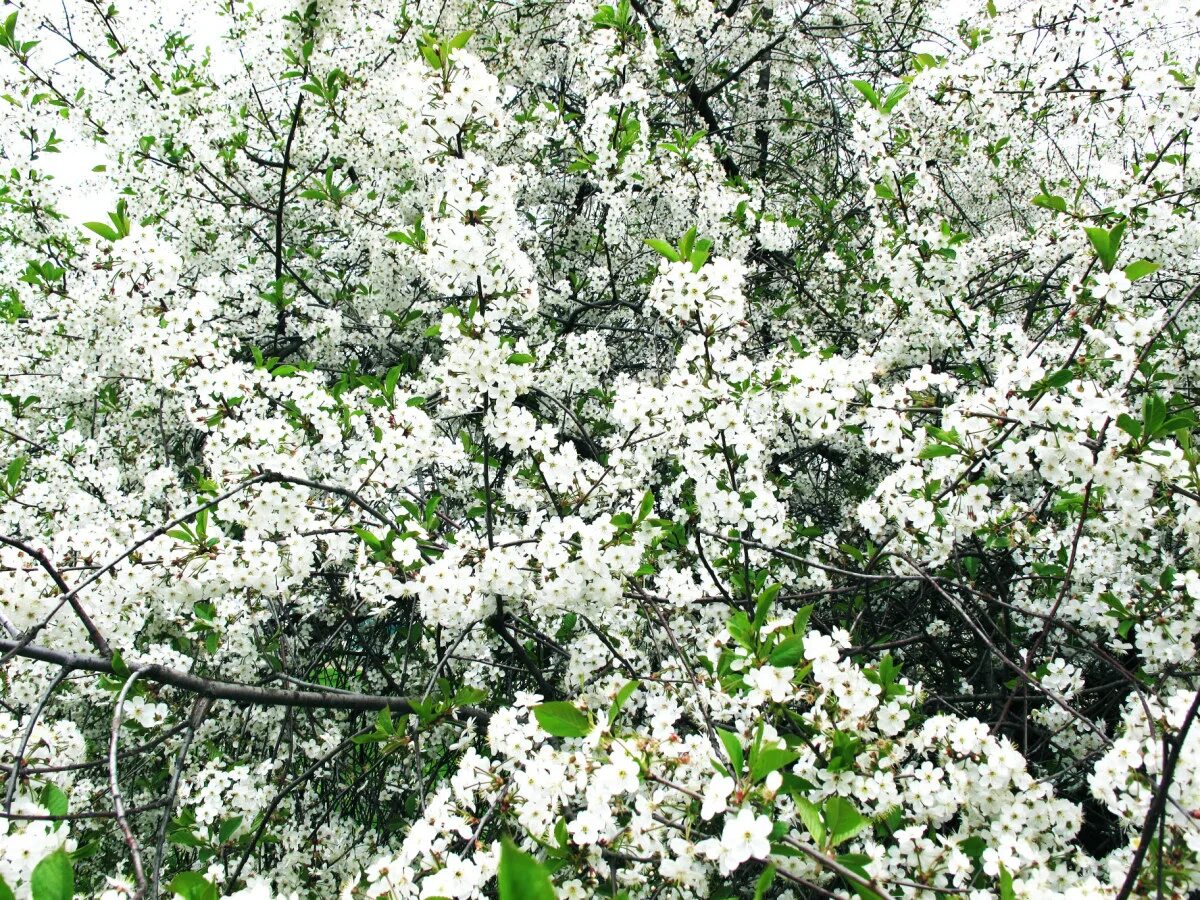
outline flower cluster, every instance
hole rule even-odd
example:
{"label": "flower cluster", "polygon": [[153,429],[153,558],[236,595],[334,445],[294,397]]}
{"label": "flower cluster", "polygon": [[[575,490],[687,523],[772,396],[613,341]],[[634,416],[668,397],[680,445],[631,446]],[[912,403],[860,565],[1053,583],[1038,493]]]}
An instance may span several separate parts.
{"label": "flower cluster", "polygon": [[567,897],[1180,898],[1200,892],[1200,416],[1200,187],[1193,149],[1200,108],[1194,1],[837,2],[301,0],[155,5],[37,0],[1,9],[0,371],[0,897],[389,898]]}

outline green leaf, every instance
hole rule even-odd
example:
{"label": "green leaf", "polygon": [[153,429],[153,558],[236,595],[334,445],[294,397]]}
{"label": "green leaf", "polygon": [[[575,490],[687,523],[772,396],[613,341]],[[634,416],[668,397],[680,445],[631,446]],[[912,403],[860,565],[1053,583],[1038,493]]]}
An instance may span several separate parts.
{"label": "green leaf", "polygon": [[1045,379],[1045,384],[1047,388],[1061,388],[1070,382],[1074,377],[1074,373],[1070,368],[1057,371]]}
{"label": "green leaf", "polygon": [[1124,268],[1124,273],[1129,281],[1133,282],[1152,274],[1161,268],[1160,264],[1147,260],[1143,259],[1130,264]]}
{"label": "green leaf", "polygon": [[1106,272],[1113,269],[1119,251],[1120,243],[1126,224],[1122,222],[1110,230],[1097,227],[1085,227],[1085,231],[1091,244],[1103,266]]}
{"label": "green leaf", "polygon": [[1123,219],[1109,231],[1110,239],[1110,247],[1113,257],[1114,264],[1115,258],[1119,253],[1122,237],[1127,225],[1127,220]]}
{"label": "green leaf", "polygon": [[5,471],[5,478],[11,488],[15,489],[20,479],[29,460],[29,457],[22,455],[17,457],[8,464]]}
{"label": "green leaf", "polygon": [[[985,842],[977,835],[972,835],[959,842],[959,849],[977,864],[981,862],[982,855],[987,848]],[[897,827],[900,820],[900,808],[896,807],[893,811],[896,815],[897,819]],[[891,827],[890,821],[888,826]]]}
{"label": "green leaf", "polygon": [[0,900],[15,900],[14,893],[2,877],[0,877]]}
{"label": "green leaf", "polygon": [[219,895],[216,889],[210,882],[197,872],[184,872],[175,876],[168,886],[168,890],[186,900],[219,900]]}
{"label": "green leaf", "polygon": [[471,686],[466,686],[461,688],[457,691],[452,699],[452,705],[456,707],[474,705],[486,700],[489,695],[488,691],[484,688]]}
{"label": "green leaf", "polygon": [[96,222],[86,222],[82,225],[112,243],[118,240],[120,236],[116,229],[106,223]]}
{"label": "green leaf", "polygon": [[567,822],[565,817],[560,817],[556,824],[554,832],[555,839],[559,850],[564,851],[568,849],[569,842],[568,827]]}
{"label": "green leaf", "polygon": [[65,816],[68,811],[68,797],[58,786],[52,783],[47,783],[40,792],[40,800],[42,805],[51,816],[60,817]]}
{"label": "green leaf", "polygon": [[732,776],[737,779],[743,767],[744,756],[739,738],[733,733],[718,727],[716,731],[730,758],[733,768]]}
{"label": "green leaf", "polygon": [[809,604],[796,611],[793,621],[793,629],[798,636],[804,634],[807,630],[807,626],[814,608],[814,604]]}
{"label": "green leaf", "polygon": [[390,740],[390,736],[377,732],[372,732],[374,733],[354,735],[350,738],[351,742],[357,745],[362,745],[376,743],[383,743]]}
{"label": "green leaf", "polygon": [[32,900],[70,900],[74,895],[74,876],[71,859],[66,852],[60,849],[40,861],[34,869],[30,880]]}
{"label": "green leaf", "polygon": [[114,651],[112,655],[111,662],[112,670],[114,675],[120,678],[128,678],[132,672],[125,663],[122,656],[119,651]]}
{"label": "green leaf", "polygon": [[891,112],[903,97],[909,92],[910,86],[906,83],[902,83],[891,90],[880,106],[882,112],[886,114]]}
{"label": "green leaf", "polygon": [[999,891],[1001,900],[1015,900],[1016,897],[1011,872],[1010,874],[1001,863],[998,883]]}
{"label": "green leaf", "polygon": [[566,641],[574,632],[578,619],[576,613],[567,613],[564,617],[560,625],[555,634],[555,638],[560,642]]}
{"label": "green leaf", "polygon": [[442,61],[436,49],[431,44],[420,44],[420,51],[422,55],[431,68],[440,69],[442,65]]}
{"label": "green leaf", "polygon": [[752,624],[744,611],[739,610],[731,616],[727,626],[732,637],[742,646],[749,650],[754,650],[755,641]]}
{"label": "green leaf", "polygon": [[357,536],[373,550],[382,550],[384,545],[382,541],[370,532],[360,526],[355,525],[350,527]]}
{"label": "green leaf", "polygon": [[[842,854],[837,857],[837,861],[864,880],[870,880],[870,875],[866,868],[867,864],[871,862],[871,857],[860,853],[853,853],[849,854]],[[861,900],[884,900],[878,894],[858,882],[845,879],[850,887]]]}
{"label": "green leaf", "polygon": [[870,820],[861,814],[851,802],[839,796],[832,796],[824,802],[824,819],[826,827],[829,833],[832,846],[836,846],[851,838],[869,825]]}
{"label": "green leaf", "polygon": [[205,846],[205,842],[200,839],[191,831],[189,827],[173,827],[168,834],[168,839],[170,843],[193,848],[199,848]]}
{"label": "green leaf", "polygon": [[759,750],[754,756],[751,763],[751,780],[756,783],[762,780],[770,773],[786,766],[800,758],[799,754],[789,750],[779,748],[770,747]]}
{"label": "green leaf", "polygon": [[824,845],[826,829],[818,807],[806,798],[802,796],[795,796],[794,799],[803,824],[818,845]]}
{"label": "green leaf", "polygon": [[681,258],[677,250],[665,240],[657,239],[646,239],[645,244],[672,262],[677,262]]}
{"label": "green leaf", "polygon": [[793,666],[803,658],[804,648],[804,639],[802,634],[796,634],[780,642],[770,653],[769,660],[771,665],[777,667]]}
{"label": "green leaf", "polygon": [[942,444],[931,444],[924,447],[918,454],[918,458],[924,460],[955,455],[959,452],[957,448]]}
{"label": "green leaf", "polygon": [[773,584],[765,589],[759,596],[756,602],[754,624],[756,629],[760,629],[765,622],[771,606],[783,586],[779,584]]}
{"label": "green leaf", "polygon": [[1105,264],[1106,270],[1109,268],[1107,261],[1110,257],[1110,249],[1109,234],[1107,230],[1099,227],[1085,227],[1085,232],[1098,258]]}
{"label": "green leaf", "polygon": [[619,690],[609,714],[609,722],[614,721],[624,705],[632,695],[640,686],[641,682],[636,679],[627,683]]}
{"label": "green leaf", "polygon": [[694,225],[687,230],[681,239],[679,244],[680,258],[689,258],[692,252],[697,236],[697,231]]}
{"label": "green leaf", "polygon": [[241,824],[243,820],[243,816],[236,816],[222,822],[218,830],[217,840],[218,844],[224,844],[231,839],[233,835]]}
{"label": "green leaf", "polygon": [[510,355],[506,360],[509,365],[522,365],[532,363],[535,361],[535,357],[528,353],[518,352]]}
{"label": "green leaf", "polygon": [[385,378],[383,392],[388,401],[392,402],[396,386],[402,373],[402,367],[397,365],[390,368]]}
{"label": "green leaf", "polygon": [[648,489],[642,499],[640,504],[638,516],[636,522],[639,524],[645,520],[653,510],[655,499],[652,491]]}
{"label": "green leaf", "polygon": [[1167,410],[1165,401],[1159,395],[1152,395],[1145,398],[1143,404],[1143,412],[1144,434],[1149,438],[1158,434],[1160,428],[1167,418]]}
{"label": "green leaf", "polygon": [[497,887],[499,900],[553,900],[556,896],[550,877],[544,866],[529,855],[520,850],[507,836],[502,843],[500,861],[497,874]]}
{"label": "green leaf", "polygon": [[852,79],[850,83],[857,89],[874,109],[880,109],[880,101],[877,93],[873,87],[865,81],[858,79]]}
{"label": "green leaf", "polygon": [[1119,429],[1129,434],[1132,439],[1137,440],[1140,436],[1142,428],[1141,423],[1127,414],[1123,413],[1117,417],[1116,423]]}
{"label": "green leaf", "polygon": [[1169,434],[1193,427],[1195,423],[1194,419],[1188,414],[1173,416],[1159,426],[1158,434]]}
{"label": "green leaf", "polygon": [[1058,212],[1063,213],[1067,213],[1067,205],[1065,199],[1059,196],[1045,194],[1041,194],[1034,197],[1032,201],[1033,205]]}
{"label": "green leaf", "polygon": [[464,48],[474,34],[470,29],[456,34],[450,41],[450,47],[454,49],[460,49]]}
{"label": "green leaf", "polygon": [[542,703],[534,709],[534,715],[540,726],[551,735],[558,737],[585,737],[591,730],[591,724],[587,717],[572,703],[561,701]]}
{"label": "green leaf", "polygon": [[768,864],[759,877],[756,883],[754,896],[754,900],[764,900],[766,893],[775,879],[776,869],[773,864]]}

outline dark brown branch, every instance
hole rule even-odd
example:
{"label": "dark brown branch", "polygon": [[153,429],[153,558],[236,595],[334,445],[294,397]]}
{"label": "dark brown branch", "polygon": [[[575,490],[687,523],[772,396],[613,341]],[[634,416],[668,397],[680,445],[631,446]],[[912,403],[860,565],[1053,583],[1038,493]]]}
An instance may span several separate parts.
{"label": "dark brown branch", "polygon": [[21,541],[4,535],[0,535],[0,542],[21,551],[35,560],[49,575],[71,606],[73,611],[85,628],[94,647],[103,655],[110,656],[111,650],[105,638],[91,619],[74,593],[45,554]]}
{"label": "dark brown branch", "polygon": [[[1115,900],[1128,900],[1137,882],[1137,877],[1152,841],[1153,833],[1164,811],[1168,798],[1168,791],[1189,731],[1200,710],[1200,690],[1195,696],[1182,724],[1170,745],[1170,749],[1165,758],[1160,779],[1146,816],[1139,838],[1139,842],[1125,879]],[[1164,738],[1165,745],[1170,739]]]}
{"label": "dark brown branch", "polygon": [[[410,698],[349,693],[295,691],[267,688],[235,682],[227,682],[208,679],[160,665],[130,665],[128,670],[140,672],[143,679],[213,699],[223,699],[250,705],[357,711],[378,711],[386,708],[399,715],[415,713],[414,703]],[[116,675],[111,661],[98,656],[73,653],[7,639],[0,639],[0,649],[28,659],[51,663],[77,670],[109,675]],[[486,724],[491,715],[487,711],[473,707],[457,707],[453,715]]]}

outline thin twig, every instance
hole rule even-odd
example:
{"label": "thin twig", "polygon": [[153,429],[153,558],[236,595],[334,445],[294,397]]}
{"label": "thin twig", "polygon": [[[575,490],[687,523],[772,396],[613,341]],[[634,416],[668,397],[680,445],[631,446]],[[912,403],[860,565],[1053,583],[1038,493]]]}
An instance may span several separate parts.
{"label": "thin twig", "polygon": [[146,893],[147,884],[143,867],[139,843],[126,817],[124,803],[120,790],[118,776],[118,749],[120,729],[122,724],[123,708],[127,695],[141,674],[141,670],[134,670],[128,676],[117,697],[113,715],[110,737],[108,762],[110,791],[112,795],[114,816],[129,848],[134,875],[137,885],[133,900],[142,900]]}

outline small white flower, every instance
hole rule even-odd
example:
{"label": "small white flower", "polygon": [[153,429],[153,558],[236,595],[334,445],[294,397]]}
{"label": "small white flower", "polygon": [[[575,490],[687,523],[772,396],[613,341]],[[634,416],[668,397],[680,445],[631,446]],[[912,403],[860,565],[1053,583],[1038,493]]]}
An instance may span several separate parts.
{"label": "small white flower", "polygon": [[715,816],[723,813],[728,809],[727,800],[736,786],[735,780],[727,775],[716,774],[709,782],[705,789],[701,813],[701,818],[707,821]]}
{"label": "small white flower", "polygon": [[720,867],[723,873],[729,873],[751,858],[764,859],[770,854],[770,837],[773,826],[769,818],[755,814],[754,810],[748,807],[742,807],[734,818],[726,818],[720,841]]}

